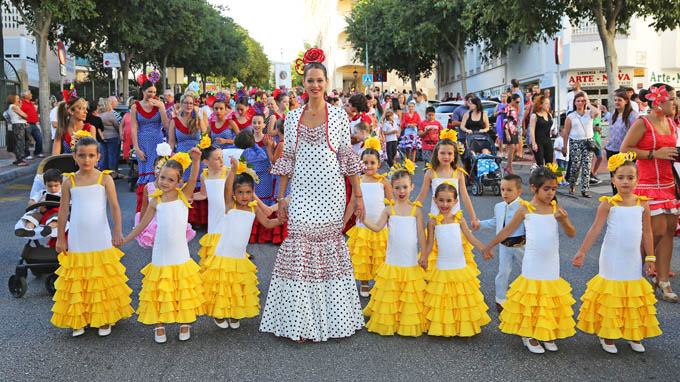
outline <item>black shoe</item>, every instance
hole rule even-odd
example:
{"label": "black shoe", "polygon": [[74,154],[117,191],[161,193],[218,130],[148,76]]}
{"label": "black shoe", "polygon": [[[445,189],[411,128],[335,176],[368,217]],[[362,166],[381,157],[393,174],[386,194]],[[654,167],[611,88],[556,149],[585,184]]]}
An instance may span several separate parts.
{"label": "black shoe", "polygon": [[49,236],[52,232],[52,228],[51,227],[46,225],[47,226],[44,226],[40,233],[41,235],[41,236],[45,237]]}
{"label": "black shoe", "polygon": [[35,235],[35,232],[31,230],[28,230],[24,228],[19,228],[15,230],[15,235],[21,237],[31,237]]}

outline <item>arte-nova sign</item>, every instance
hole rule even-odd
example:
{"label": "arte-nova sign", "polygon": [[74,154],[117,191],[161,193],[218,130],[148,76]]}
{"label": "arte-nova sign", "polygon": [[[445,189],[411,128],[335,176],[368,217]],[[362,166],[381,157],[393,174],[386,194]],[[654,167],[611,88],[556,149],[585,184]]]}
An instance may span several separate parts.
{"label": "arte-nova sign", "polygon": [[[577,82],[581,83],[581,85],[585,87],[602,86],[607,86],[608,77],[605,71],[577,71],[568,73],[569,78],[568,83],[572,85]],[[630,86],[632,82],[632,76],[633,78],[632,70],[619,71],[618,78],[621,86]]]}
{"label": "arte-nova sign", "polygon": [[670,85],[676,86],[680,85],[680,72],[660,72],[650,71],[649,80],[649,84],[660,83],[666,83]]}

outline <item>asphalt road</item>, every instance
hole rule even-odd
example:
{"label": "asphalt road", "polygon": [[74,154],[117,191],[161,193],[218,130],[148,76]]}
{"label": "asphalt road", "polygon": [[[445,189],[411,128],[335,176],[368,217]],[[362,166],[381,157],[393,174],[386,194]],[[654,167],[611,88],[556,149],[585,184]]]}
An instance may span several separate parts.
{"label": "asphalt road", "polygon": [[[319,343],[297,343],[258,331],[260,318],[242,320],[239,330],[218,329],[209,317],[201,317],[193,326],[191,340],[183,344],[177,340],[178,326],[169,326],[167,344],[154,344],[151,327],[137,322],[136,316],[118,323],[109,337],[99,339],[95,329],[78,338],[72,338],[70,330],[55,328],[50,323],[52,302],[43,285],[43,280],[28,275],[28,292],[22,299],[13,298],[6,289],[0,292],[0,319],[3,324],[0,333],[0,380],[104,380],[130,381],[209,380],[337,380],[394,381],[424,379],[444,381],[470,379],[494,381],[515,380],[631,380],[654,379],[666,381],[680,380],[680,305],[657,302],[658,316],[664,335],[643,342],[647,349],[645,354],[634,353],[624,341],[618,341],[619,355],[610,355],[601,350],[597,337],[579,332],[573,337],[558,341],[559,352],[535,356],[524,348],[519,337],[501,334],[493,297],[497,260],[485,262],[477,255],[482,289],[492,321],[474,338],[441,338],[424,335],[418,338],[384,337],[362,330],[350,338]],[[577,314],[587,281],[597,273],[597,257],[603,235],[599,238],[581,270],[572,266],[571,260],[595,216],[595,208],[584,204],[582,200],[560,195],[559,200],[566,208],[578,234],[572,239],[562,236],[560,245],[562,277],[571,283],[576,303],[573,307]],[[0,278],[5,284],[19,258],[24,241],[13,235],[13,226],[23,211],[32,177],[24,177],[0,188],[0,238],[2,249]],[[142,276],[138,271],[151,260],[151,250],[141,249],[134,241],[121,249],[127,254],[122,260],[133,291],[133,308],[137,306]],[[277,249],[275,245],[250,245],[247,251],[255,256],[263,306]],[[123,212],[124,232],[129,232],[133,223],[135,195],[127,191],[125,181],[118,181],[118,196]],[[499,196],[472,197],[479,218],[489,218]],[[198,239],[205,232],[200,232],[189,246],[197,260]],[[493,232],[480,230],[478,236],[484,243],[491,240]],[[675,256],[672,268],[680,274],[680,256]],[[673,288],[680,293],[680,276],[672,279]],[[417,184],[422,181],[422,171],[418,170]]]}

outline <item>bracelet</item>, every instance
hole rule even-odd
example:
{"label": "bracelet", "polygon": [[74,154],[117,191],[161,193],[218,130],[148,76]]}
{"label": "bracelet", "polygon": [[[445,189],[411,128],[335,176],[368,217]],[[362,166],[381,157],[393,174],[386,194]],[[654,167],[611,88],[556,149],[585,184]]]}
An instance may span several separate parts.
{"label": "bracelet", "polygon": [[363,198],[363,195],[352,195],[356,198]]}
{"label": "bracelet", "polygon": [[654,256],[646,256],[645,258],[645,262],[656,262],[656,257]]}

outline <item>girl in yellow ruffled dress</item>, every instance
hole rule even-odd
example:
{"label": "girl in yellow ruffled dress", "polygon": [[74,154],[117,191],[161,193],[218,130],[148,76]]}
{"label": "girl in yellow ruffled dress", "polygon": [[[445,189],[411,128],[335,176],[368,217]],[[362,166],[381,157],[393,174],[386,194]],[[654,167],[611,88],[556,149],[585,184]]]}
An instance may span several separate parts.
{"label": "girl in yellow ruffled dress", "polygon": [[255,172],[244,163],[237,161],[232,157],[230,170],[224,186],[224,195],[226,214],[221,225],[221,233],[213,255],[206,258],[203,265],[203,284],[205,292],[207,314],[213,318],[218,327],[237,329],[240,325],[239,319],[257,316],[260,309],[258,284],[256,267],[248,258],[246,250],[255,218],[263,226],[270,229],[283,223],[277,219],[268,219],[266,214],[259,206],[255,199],[254,182],[259,181]]}
{"label": "girl in yellow ruffled dress", "polygon": [[[488,324],[491,320],[487,313],[488,307],[484,302],[484,297],[480,291],[480,282],[477,277],[480,273],[477,267],[466,263],[466,253],[471,252],[473,244],[478,250],[483,250],[484,246],[471,232],[462,216],[461,209],[452,215],[452,210],[458,201],[457,188],[450,182],[444,182],[436,188],[432,202],[437,204],[439,215],[431,215],[427,226],[428,236],[423,254],[418,263],[425,268],[428,264],[428,256],[436,238],[439,244],[439,251],[435,266],[428,276],[429,282],[426,289],[424,302],[426,323],[429,335],[450,337],[454,336],[469,337],[481,332],[481,326]],[[467,243],[462,240],[463,235],[468,239]]]}
{"label": "girl in yellow ruffled dress", "polygon": [[[584,332],[597,335],[604,351],[614,354],[618,351],[613,340],[621,338],[627,340],[633,351],[644,353],[645,349],[640,341],[645,338],[661,335],[656,314],[654,291],[651,286],[642,276],[641,242],[647,254],[654,254],[650,209],[646,199],[632,193],[638,182],[637,168],[633,162],[635,153],[619,153],[609,159],[608,168],[613,174],[612,181],[619,192],[613,197],[603,197],[594,222],[573,260],[574,266],[581,267],[586,254],[598,236],[606,221],[607,229],[601,248],[599,260],[599,273],[588,282],[586,292],[581,298],[582,302],[577,327]],[[655,257],[651,255],[645,258],[646,275],[652,274],[655,269]]]}
{"label": "girl in yellow ruffled dress", "polygon": [[[423,184],[416,200],[420,202],[424,202],[429,191],[434,195],[436,188],[445,181],[451,182],[457,190],[459,196],[458,201],[452,210],[452,215],[461,209],[461,201],[470,217],[470,225],[475,229],[480,228],[480,223],[476,216],[474,208],[465,185],[465,177],[467,174],[464,169],[459,167],[460,161],[461,150],[464,150],[462,145],[458,143],[456,130],[446,129],[440,133],[440,139],[435,146],[432,155],[431,163],[426,164],[428,169],[425,173],[423,180]],[[428,255],[429,261],[427,271],[431,272],[434,268],[436,261],[438,249],[437,241],[435,240],[432,252]],[[430,207],[430,213],[435,216],[439,214],[439,210],[435,203],[432,203]],[[466,257],[468,263],[472,264],[476,267],[473,256]]]}
{"label": "girl in yellow ruffled dress", "polygon": [[[369,280],[373,280],[378,269],[385,261],[388,233],[388,229],[384,228],[379,232],[374,232],[359,222],[346,233],[349,237],[347,243],[351,255],[355,278],[361,281],[359,293],[361,297],[369,297]],[[380,164],[380,141],[376,138],[369,138],[364,143],[364,150],[361,155],[361,159],[365,166],[365,172],[360,178],[360,183],[366,215],[366,219],[372,222],[376,221],[385,207],[384,199],[393,200],[391,185],[384,175],[377,174]],[[354,213],[353,208],[347,208],[345,215],[345,224]]]}
{"label": "girl in yellow ruffled dress", "polygon": [[560,277],[559,256],[559,224],[563,229],[568,238],[575,236],[575,230],[568,218],[568,214],[554,199],[558,185],[555,173],[545,167],[540,167],[532,172],[529,181],[534,196],[531,202],[521,201],[521,205],[510,222],[488,245],[483,252],[485,260],[493,257],[492,249],[516,230],[519,225],[524,223],[526,234],[526,245],[521,274],[510,286],[500,317],[500,328],[502,332],[521,336],[524,344],[530,352],[540,354],[549,351],[558,351],[555,340],[571,336],[575,333],[572,306],[575,301],[572,296],[570,284]]}
{"label": "girl in yellow ruffled dress", "polygon": [[410,202],[409,197],[414,187],[412,180],[414,164],[406,159],[405,169],[398,169],[391,174],[391,182],[396,201],[385,201],[390,205],[383,210],[375,224],[365,218],[362,224],[378,233],[388,224],[389,228],[385,262],[376,272],[375,284],[370,293],[371,298],[363,314],[371,317],[366,325],[368,331],[384,335],[420,336],[426,329],[424,309],[425,271],[418,264],[418,246],[424,247],[425,243],[424,223],[420,202]]}
{"label": "girl in yellow ruffled dress", "polygon": [[[190,205],[187,199],[192,196],[198,176],[201,151],[195,147],[190,150],[190,155],[183,153],[177,153],[163,164],[158,182],[159,188],[151,195],[152,199],[144,215],[137,226],[125,237],[125,243],[135,238],[152,220],[156,215],[158,225],[154,242],[151,262],[140,271],[144,276],[139,297],[140,302],[137,311],[139,321],[145,324],[154,325],[154,339],[158,344],[167,342],[165,323],[180,323],[179,341],[187,341],[190,337],[190,324],[196,320],[197,316],[205,314],[205,301],[199,267],[190,256],[185,234]],[[178,188],[181,182],[183,172],[192,164],[189,178],[182,188]]]}
{"label": "girl in yellow ruffled dress", "polygon": [[[114,181],[109,175],[110,171],[100,172],[94,168],[100,157],[97,142],[90,136],[84,136],[75,143],[73,156],[80,169],[75,173],[62,174],[67,178],[63,183],[58,221],[58,234],[56,246],[60,266],[55,273],[59,276],[55,283],[53,314],[51,321],[54,326],[65,328],[72,328],[74,337],[84,334],[85,326],[98,327],[99,336],[108,336],[111,332],[111,328],[118,320],[130,317],[133,312],[130,296],[132,290],[126,285],[125,267],[119,262],[124,253],[114,247],[122,242],[121,213],[117,199]],[[114,225],[114,234],[112,238],[107,217],[107,199],[112,214]],[[69,215],[71,207],[68,241],[65,237],[65,228]]]}
{"label": "girl in yellow ruffled dress", "polygon": [[224,161],[222,150],[216,146],[209,146],[202,151],[202,159],[206,167],[201,175],[200,182],[201,185],[200,192],[194,195],[194,200],[201,200],[207,198],[208,202],[208,219],[207,232],[199,241],[201,247],[198,252],[200,259],[199,265],[202,267],[207,258],[213,255],[221,234],[221,224],[223,220],[225,211],[225,201],[224,196],[226,175],[228,167],[224,166]]}

